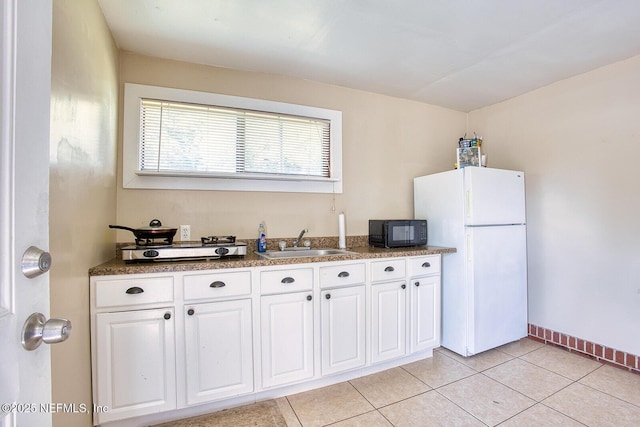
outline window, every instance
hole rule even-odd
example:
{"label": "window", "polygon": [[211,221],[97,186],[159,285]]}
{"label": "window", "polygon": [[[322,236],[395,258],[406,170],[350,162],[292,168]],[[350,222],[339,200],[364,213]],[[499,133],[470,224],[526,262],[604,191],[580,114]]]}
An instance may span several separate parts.
{"label": "window", "polygon": [[126,188],[205,189],[248,191],[276,191],[341,193],[341,112],[332,110],[268,101],[191,91],[132,84],[125,84],[123,184]]}

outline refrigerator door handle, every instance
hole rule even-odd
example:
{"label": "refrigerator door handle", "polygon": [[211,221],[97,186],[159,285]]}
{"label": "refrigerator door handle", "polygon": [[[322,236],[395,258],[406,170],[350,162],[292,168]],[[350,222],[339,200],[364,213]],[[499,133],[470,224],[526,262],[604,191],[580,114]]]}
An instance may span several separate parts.
{"label": "refrigerator door handle", "polygon": [[466,190],[465,197],[466,195],[465,202],[465,210],[466,218],[470,218],[471,216],[471,192],[470,190]]}
{"label": "refrigerator door handle", "polygon": [[472,239],[471,234],[467,234],[467,246],[466,250],[467,256],[467,260],[470,264],[472,261]]}

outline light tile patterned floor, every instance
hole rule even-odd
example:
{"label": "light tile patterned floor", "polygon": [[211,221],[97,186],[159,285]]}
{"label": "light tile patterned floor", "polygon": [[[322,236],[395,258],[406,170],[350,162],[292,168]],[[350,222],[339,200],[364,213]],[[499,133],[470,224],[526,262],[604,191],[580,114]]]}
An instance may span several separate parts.
{"label": "light tile patterned floor", "polygon": [[640,426],[640,376],[526,338],[467,359],[443,348],[434,351],[434,357],[347,382],[278,399],[279,406],[288,426],[496,426]]}
{"label": "light tile patterned floor", "polygon": [[[389,370],[326,387],[277,399],[276,404],[287,425],[291,427],[326,426],[349,427],[406,426],[589,426],[640,426],[640,376],[526,338],[467,359],[445,349],[436,349],[433,357]],[[268,426],[256,419],[252,426]],[[215,425],[227,425],[218,417]]]}

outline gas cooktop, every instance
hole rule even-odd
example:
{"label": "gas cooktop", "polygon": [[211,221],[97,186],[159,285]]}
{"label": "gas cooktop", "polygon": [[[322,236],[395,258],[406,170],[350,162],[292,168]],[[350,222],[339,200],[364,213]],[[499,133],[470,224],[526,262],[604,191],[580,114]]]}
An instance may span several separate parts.
{"label": "gas cooktop", "polygon": [[248,248],[245,242],[237,242],[235,236],[209,236],[201,238],[201,242],[173,242],[170,244],[165,241],[153,241],[152,239],[143,241],[137,240],[136,245],[126,246],[122,248],[122,259],[128,262],[163,261],[200,260],[218,259],[223,257],[232,256],[245,256]]}

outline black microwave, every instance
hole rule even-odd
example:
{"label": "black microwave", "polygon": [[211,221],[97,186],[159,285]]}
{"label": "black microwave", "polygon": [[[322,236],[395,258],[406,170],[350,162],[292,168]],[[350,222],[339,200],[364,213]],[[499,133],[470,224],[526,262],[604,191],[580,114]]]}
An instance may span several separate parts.
{"label": "black microwave", "polygon": [[373,246],[390,248],[397,247],[418,246],[427,244],[427,221],[419,219],[413,219],[409,220],[369,220],[369,245]]}

